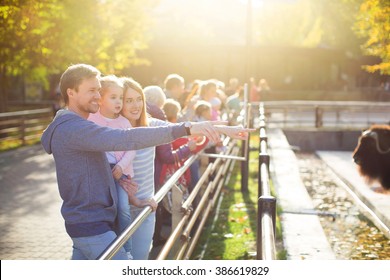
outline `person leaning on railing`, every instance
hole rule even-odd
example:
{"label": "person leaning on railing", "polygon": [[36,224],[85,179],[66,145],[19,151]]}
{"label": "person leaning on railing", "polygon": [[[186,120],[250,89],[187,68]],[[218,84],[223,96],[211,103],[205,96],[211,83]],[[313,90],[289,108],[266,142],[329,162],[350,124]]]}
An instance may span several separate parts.
{"label": "person leaning on railing", "polygon": [[[161,174],[164,166],[184,161],[190,156],[192,155],[192,147],[191,143],[184,144],[174,149],[173,147],[173,143],[168,143],[166,144],[160,145],[155,148],[154,165],[154,191],[156,192],[161,188],[160,180]],[[163,107],[167,100],[162,88],[156,85],[151,85],[142,89],[146,100],[146,108],[147,112],[152,118],[167,121],[167,117],[169,117],[168,122],[171,118],[170,114],[166,115],[163,109]],[[163,225],[163,221],[171,218],[169,214],[163,206],[163,200],[158,205],[155,215],[155,225],[153,237],[153,247],[157,247],[165,243],[166,239],[162,236],[161,231]],[[177,111],[175,116],[177,119]],[[153,173],[153,170],[149,171]]]}
{"label": "person leaning on railing", "polygon": [[[140,84],[131,78],[123,77],[124,93],[124,105],[121,114],[129,120],[133,127],[165,127],[175,125],[171,123],[148,117],[146,111],[145,94]],[[139,187],[135,197],[142,200],[152,199],[155,192],[154,170],[155,150],[154,146],[136,151],[136,156],[134,160],[134,175],[133,179]],[[130,238],[132,245],[131,253],[135,260],[147,260],[155,229],[155,213],[151,213],[143,222]],[[130,204],[131,214],[131,220],[139,215],[143,209]],[[187,122],[187,125],[191,126],[191,123]]]}
{"label": "person leaning on railing", "polygon": [[[193,134],[199,134],[217,140],[221,132],[240,139],[246,139],[250,130],[236,127],[217,126],[213,122],[193,123],[181,123],[169,126],[152,128],[148,127],[133,128],[127,130],[104,127],[99,126],[87,120],[89,114],[97,112],[99,108],[98,102],[100,98],[100,71],[91,65],[77,64],[69,67],[62,75],[60,81],[60,88],[67,108],[58,111],[55,117],[43,133],[41,140],[43,147],[47,153],[52,154],[55,159],[57,178],[60,195],[63,200],[61,212],[65,222],[66,231],[73,241],[73,250],[72,259],[96,259],[116,237],[113,227],[117,213],[117,195],[114,180],[104,151],[136,150],[169,142],[180,137]],[[137,188],[130,180],[121,179],[120,184],[128,193],[135,193]],[[122,247],[113,258],[118,259],[128,259],[125,251]]]}

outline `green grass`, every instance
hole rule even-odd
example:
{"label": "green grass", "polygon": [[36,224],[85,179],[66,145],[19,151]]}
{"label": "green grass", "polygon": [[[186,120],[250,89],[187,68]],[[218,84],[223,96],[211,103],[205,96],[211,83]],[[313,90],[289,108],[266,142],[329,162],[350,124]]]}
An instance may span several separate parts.
{"label": "green grass", "polygon": [[39,143],[40,141],[39,137],[38,139],[30,140],[26,140],[25,144],[24,146],[21,140],[5,140],[0,142],[0,152],[2,152],[19,148],[25,146],[34,145]]}
{"label": "green grass", "polygon": [[[204,229],[204,232],[198,242],[198,246],[193,255],[193,259],[216,260],[243,260],[256,259],[257,208],[258,188],[258,135],[251,135],[251,145],[254,150],[250,152],[248,193],[241,193],[241,163],[236,161],[230,180],[225,188],[221,191],[222,201],[219,207],[216,205]],[[276,221],[277,259],[286,259],[286,253],[282,245],[282,231],[280,222],[277,216]],[[218,216],[215,221],[214,216]]]}

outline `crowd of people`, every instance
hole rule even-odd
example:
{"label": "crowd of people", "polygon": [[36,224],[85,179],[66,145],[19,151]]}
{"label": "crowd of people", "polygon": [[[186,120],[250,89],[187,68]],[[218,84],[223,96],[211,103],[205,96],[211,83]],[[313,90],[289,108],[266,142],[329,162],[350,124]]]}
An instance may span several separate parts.
{"label": "crowd of people", "polygon": [[[130,77],[102,76],[99,70],[88,64],[77,64],[71,66],[62,74],[59,85],[65,107],[57,112],[52,122],[43,133],[41,141],[46,152],[53,155],[55,162],[59,192],[63,201],[61,212],[65,222],[65,228],[73,243],[72,259],[96,259],[107,247],[137,216],[145,206],[150,206],[153,211],[112,259],[148,260],[150,248],[162,244],[164,240],[160,233],[164,216],[169,210],[166,205],[158,204],[153,200],[153,196],[170,176],[193,154],[202,150],[214,152],[221,148],[221,134],[238,139],[246,139],[252,130],[236,126],[230,126],[220,119],[224,110],[233,116],[240,108],[233,104],[232,99],[242,97],[242,89],[238,86],[231,88],[216,80],[194,81],[190,86],[186,86],[184,78],[177,74],[168,75],[164,82],[164,86],[151,85],[144,88],[136,81]],[[195,161],[178,182],[183,193],[190,193],[200,176],[200,162]]]}

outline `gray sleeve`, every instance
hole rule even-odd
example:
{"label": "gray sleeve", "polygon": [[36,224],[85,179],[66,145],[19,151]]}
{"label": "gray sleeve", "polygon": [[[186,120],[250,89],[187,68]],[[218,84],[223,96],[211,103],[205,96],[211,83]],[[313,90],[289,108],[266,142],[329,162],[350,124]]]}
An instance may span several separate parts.
{"label": "gray sleeve", "polygon": [[66,137],[67,139],[66,144],[70,145],[73,149],[87,151],[117,151],[136,150],[159,145],[171,142],[176,139],[181,137],[186,136],[186,131],[183,123],[166,126],[152,127],[141,127],[125,129],[115,129],[99,126],[89,121],[85,120],[77,125],[73,122],[70,126],[63,127],[60,131],[64,133],[59,132],[58,137]]}

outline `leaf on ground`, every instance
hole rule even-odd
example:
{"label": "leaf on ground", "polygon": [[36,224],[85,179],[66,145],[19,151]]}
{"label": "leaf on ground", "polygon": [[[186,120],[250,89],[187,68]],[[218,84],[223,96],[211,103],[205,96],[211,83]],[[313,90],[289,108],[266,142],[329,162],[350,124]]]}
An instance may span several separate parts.
{"label": "leaf on ground", "polygon": [[246,206],[246,204],[244,203],[237,203],[239,204],[234,204],[233,207],[236,208],[242,208]]}
{"label": "leaf on ground", "polygon": [[241,223],[245,222],[248,218],[248,216],[245,216],[241,217],[236,219],[235,218],[236,222]]}

